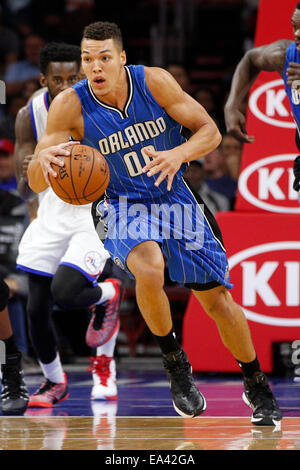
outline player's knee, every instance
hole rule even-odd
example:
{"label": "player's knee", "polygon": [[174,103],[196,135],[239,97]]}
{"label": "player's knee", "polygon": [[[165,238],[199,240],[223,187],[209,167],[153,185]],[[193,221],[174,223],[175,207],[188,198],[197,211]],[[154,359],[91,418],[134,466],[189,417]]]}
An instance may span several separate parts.
{"label": "player's knee", "polygon": [[4,281],[1,280],[0,289],[0,313],[7,305],[7,304],[9,297],[9,289],[7,285]]}
{"label": "player's knee", "polygon": [[54,303],[63,308],[71,309],[75,307],[76,301],[76,296],[73,291],[69,283],[67,286],[66,283],[63,284],[59,282],[56,282],[55,277],[51,285],[51,292],[53,297]]}
{"label": "player's knee", "polygon": [[234,313],[233,305],[233,301],[231,296],[229,292],[225,289],[220,290],[209,304],[205,306],[205,310],[210,317],[216,321],[220,320],[228,322],[234,324],[236,320]]}
{"label": "player's knee", "polygon": [[164,284],[164,262],[157,262],[153,261],[144,266],[145,267],[140,267],[136,270],[135,274],[136,282],[142,283],[145,287],[154,289],[161,288]]}
{"label": "player's knee", "polygon": [[[51,283],[51,292],[53,299],[56,304],[62,308],[67,309],[75,309],[82,308],[77,305],[82,304],[82,295],[85,290],[91,288],[92,284],[81,272],[76,269],[67,266],[62,265],[58,269]],[[93,303],[92,301],[87,305],[91,305]]]}

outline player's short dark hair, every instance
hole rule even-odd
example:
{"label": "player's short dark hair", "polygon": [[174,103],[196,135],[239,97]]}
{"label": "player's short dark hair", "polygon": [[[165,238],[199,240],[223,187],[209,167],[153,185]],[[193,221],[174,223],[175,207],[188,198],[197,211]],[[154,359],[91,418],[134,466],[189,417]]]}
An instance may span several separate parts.
{"label": "player's short dark hair", "polygon": [[95,22],[90,24],[84,28],[83,35],[83,39],[101,40],[112,39],[116,41],[120,46],[123,50],[123,43],[122,34],[117,24],[109,22],[104,22],[98,21],[100,22]]}
{"label": "player's short dark hair", "polygon": [[41,50],[39,60],[39,65],[41,73],[45,75],[47,72],[47,68],[50,62],[76,62],[79,70],[81,63],[81,52],[79,46],[69,44],[61,42],[50,42]]}
{"label": "player's short dark hair", "polygon": [[300,11],[300,2],[296,5],[296,9],[299,9]]}

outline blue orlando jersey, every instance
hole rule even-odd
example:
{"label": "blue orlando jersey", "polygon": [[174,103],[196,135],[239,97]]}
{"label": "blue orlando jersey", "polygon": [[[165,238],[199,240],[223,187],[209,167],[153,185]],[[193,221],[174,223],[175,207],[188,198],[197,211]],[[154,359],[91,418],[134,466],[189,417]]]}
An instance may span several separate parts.
{"label": "blue orlando jersey", "polygon": [[300,58],[296,43],[291,43],[286,52],[283,77],[284,81],[285,89],[288,96],[292,111],[299,135],[300,135],[300,81],[294,81],[290,87],[287,83],[287,70],[290,62],[297,62],[300,66]]}
{"label": "blue orlando jersey", "polygon": [[[153,97],[147,86],[145,79],[144,66],[140,65],[136,66],[125,66],[129,90],[127,101],[123,110],[102,102],[95,95],[87,79],[77,83],[73,86],[81,102],[84,125],[84,138],[80,143],[92,146],[99,150],[106,159],[110,169],[110,182],[106,192],[108,197],[116,197],[123,196],[131,200],[146,200],[162,196],[167,192],[167,183],[165,179],[158,188],[154,184],[159,174],[149,177],[141,171],[150,160],[143,149],[148,148],[162,151],[171,149],[183,143],[185,139],[181,134],[182,126],[172,119]],[[182,182],[181,174],[187,169],[184,163],[174,178],[172,186],[176,188]]]}

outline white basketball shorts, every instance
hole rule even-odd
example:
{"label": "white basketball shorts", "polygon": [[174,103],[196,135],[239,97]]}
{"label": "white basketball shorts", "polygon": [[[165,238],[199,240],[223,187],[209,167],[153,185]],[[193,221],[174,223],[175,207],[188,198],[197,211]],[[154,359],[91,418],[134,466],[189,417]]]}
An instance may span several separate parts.
{"label": "white basketball shorts", "polygon": [[75,206],[66,203],[58,198],[50,188],[43,198],[39,206],[37,218],[33,220],[26,230],[19,245],[19,251],[17,259],[17,265],[18,269],[37,274],[53,277],[59,265],[66,265],[77,269],[93,283],[101,273],[109,256],[95,230],[91,213],[91,205]]}

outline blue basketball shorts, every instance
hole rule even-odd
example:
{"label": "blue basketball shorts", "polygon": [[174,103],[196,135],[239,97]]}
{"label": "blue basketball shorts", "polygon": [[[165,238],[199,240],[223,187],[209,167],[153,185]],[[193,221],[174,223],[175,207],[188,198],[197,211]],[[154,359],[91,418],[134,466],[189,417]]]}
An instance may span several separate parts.
{"label": "blue basketball shorts", "polygon": [[127,266],[127,258],[132,249],[139,244],[150,240],[155,241],[159,244],[166,260],[170,278],[174,282],[196,290],[204,290],[223,285],[229,289],[233,287],[229,280],[229,268],[220,230],[214,218],[198,195],[193,192],[182,178],[182,183],[159,198],[148,199],[135,201],[122,197],[105,199],[94,204],[93,210],[94,222],[96,214],[101,225],[106,227],[106,232],[104,245],[110,254],[115,264],[125,270],[131,278],[135,278]]}

